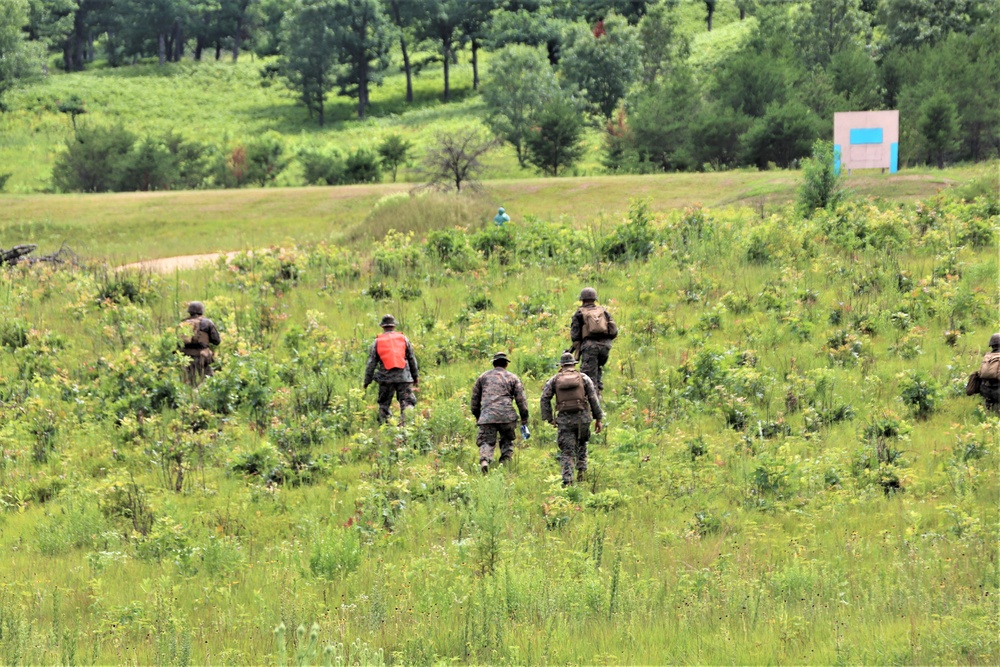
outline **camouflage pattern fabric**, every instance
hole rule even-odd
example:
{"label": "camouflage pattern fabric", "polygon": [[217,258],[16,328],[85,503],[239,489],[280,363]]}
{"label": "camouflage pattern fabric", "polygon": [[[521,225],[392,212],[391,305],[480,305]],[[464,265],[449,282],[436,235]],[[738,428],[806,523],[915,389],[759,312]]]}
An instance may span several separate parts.
{"label": "camouflage pattern fabric", "polygon": [[192,359],[185,370],[184,381],[189,384],[198,385],[204,377],[214,375],[214,370],[211,364],[215,357],[210,346],[218,346],[221,342],[221,337],[215,324],[208,318],[198,315],[182,321],[179,326],[184,331],[190,331],[196,321],[199,331],[207,335],[209,347],[193,341],[184,344],[181,351]]}
{"label": "camouflage pattern fabric", "polygon": [[377,342],[373,342],[370,351],[366,366],[363,384],[367,387],[373,380],[380,384],[413,383],[418,381],[418,366],[411,343],[407,337],[405,354],[407,365],[402,369],[386,369],[377,351]]}
{"label": "camouflage pattern fabric", "polygon": [[588,456],[588,443],[590,436],[590,428],[589,423],[563,423],[570,421],[557,418],[557,425],[558,429],[557,442],[560,453],[561,472],[563,483],[567,485],[574,481],[573,473],[575,469],[581,475],[587,470]]}
{"label": "camouflage pattern fabric", "polygon": [[1000,413],[1000,380],[981,379],[979,393],[984,397],[985,406],[986,410]]}
{"label": "camouflage pattern fabric", "polygon": [[406,382],[379,382],[378,400],[379,410],[378,420],[380,424],[388,422],[391,416],[392,404],[393,397],[397,398],[400,405],[400,418],[399,422],[402,426],[404,419],[404,414],[407,409],[413,408],[416,404],[416,398],[412,388],[412,383]]}
{"label": "camouflage pattern fabric", "polygon": [[599,393],[603,391],[603,366],[607,363],[612,344],[610,340],[583,340],[579,349],[580,359],[580,371],[592,380]]}
{"label": "camouflage pattern fabric", "polygon": [[[572,343],[581,343],[584,339],[582,334],[583,330],[583,310],[601,307],[595,304],[586,304],[577,309],[571,320],[570,335]],[[618,328],[610,312],[605,307],[609,330],[608,334],[602,335],[597,335],[587,340],[605,340],[610,341],[617,337],[618,333]]]}
{"label": "camouflage pattern fabric", "polygon": [[491,463],[494,457],[496,442],[499,436],[501,455],[501,463],[511,458],[513,454],[514,442],[516,435],[517,421],[506,423],[487,423],[479,425],[476,443],[479,449],[480,463],[484,462]]}
{"label": "camouflage pattern fabric", "polygon": [[512,405],[512,400],[516,403],[521,422],[526,424],[529,418],[529,413],[523,385],[519,378],[514,374],[501,367],[496,367],[480,375],[473,387],[470,403],[471,412],[477,419],[477,425],[514,423],[519,419]]}
{"label": "camouflage pattern fabric", "polygon": [[[582,375],[587,403],[584,410],[577,412],[560,412],[554,419],[557,429],[557,443],[559,448],[563,483],[568,484],[573,483],[573,473],[574,469],[581,473],[586,472],[588,459],[588,443],[590,436],[590,424],[592,420],[603,421],[603,412],[595,385],[587,375]],[[543,388],[541,396],[541,411],[542,419],[547,422],[553,422],[552,401],[555,395],[555,376],[548,380]]]}

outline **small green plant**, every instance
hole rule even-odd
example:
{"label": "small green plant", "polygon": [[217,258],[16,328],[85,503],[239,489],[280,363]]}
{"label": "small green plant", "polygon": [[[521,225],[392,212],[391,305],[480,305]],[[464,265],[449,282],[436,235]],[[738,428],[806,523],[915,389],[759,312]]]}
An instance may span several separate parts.
{"label": "small green plant", "polygon": [[843,183],[843,175],[835,170],[835,159],[833,146],[830,142],[819,140],[813,144],[811,157],[804,160],[802,167],[802,183],[799,188],[797,205],[800,213],[806,217],[810,217],[816,209],[833,209],[844,198]]}
{"label": "small green plant", "polygon": [[914,416],[919,419],[927,419],[939,406],[942,399],[942,392],[940,384],[933,378],[923,371],[908,371],[902,375],[900,386],[900,397],[905,405],[909,408]]}

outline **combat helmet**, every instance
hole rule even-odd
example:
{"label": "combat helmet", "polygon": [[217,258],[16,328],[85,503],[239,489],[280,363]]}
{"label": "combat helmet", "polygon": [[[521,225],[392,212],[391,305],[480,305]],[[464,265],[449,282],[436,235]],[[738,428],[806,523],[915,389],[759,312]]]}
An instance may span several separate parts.
{"label": "combat helmet", "polygon": [[507,365],[510,360],[507,354],[503,352],[498,352],[493,355],[492,361],[495,366],[499,363],[503,363],[503,365]]}
{"label": "combat helmet", "polygon": [[389,314],[385,314],[382,318],[380,322],[380,326],[384,328],[389,327],[397,327],[397,322],[393,315]]}
{"label": "combat helmet", "polygon": [[591,287],[586,287],[581,290],[579,298],[582,301],[597,301],[597,293],[595,289]]}
{"label": "combat helmet", "polygon": [[571,352],[566,352],[561,355],[560,362],[561,367],[569,366],[573,366],[577,365],[578,361]]}
{"label": "combat helmet", "polygon": [[188,303],[187,310],[190,315],[204,315],[204,306],[202,302],[198,301],[193,301]]}
{"label": "combat helmet", "polygon": [[995,333],[990,336],[989,342],[989,347],[994,348],[1000,347],[1000,333]]}

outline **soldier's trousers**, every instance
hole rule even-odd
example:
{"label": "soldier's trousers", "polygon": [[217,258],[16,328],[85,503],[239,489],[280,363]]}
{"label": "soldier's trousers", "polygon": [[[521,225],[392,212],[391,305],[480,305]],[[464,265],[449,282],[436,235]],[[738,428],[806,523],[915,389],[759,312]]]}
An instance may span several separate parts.
{"label": "soldier's trousers", "polygon": [[200,384],[205,377],[213,375],[214,371],[211,364],[213,359],[212,355],[205,355],[196,356],[188,355],[190,358],[189,366],[185,369],[184,380],[189,385],[196,386]]}
{"label": "soldier's trousers", "polygon": [[584,340],[580,347],[580,371],[591,379],[598,391],[603,391],[602,374],[603,366],[607,363],[611,347],[611,341],[604,340],[600,341]]}
{"label": "soldier's trousers", "polygon": [[385,423],[390,419],[392,402],[393,398],[397,398],[400,405],[400,424],[404,423],[403,422],[405,410],[415,407],[416,402],[416,398],[412,388],[412,383],[398,382],[400,383],[379,383],[378,401],[379,407],[379,423]]}
{"label": "soldier's trousers", "polygon": [[587,470],[588,454],[588,443],[590,436],[590,422],[586,423],[558,425],[557,443],[559,447],[562,477],[564,484],[569,484],[573,482],[573,469],[582,472]]}
{"label": "soldier's trousers", "polygon": [[479,449],[480,462],[493,462],[496,442],[499,437],[502,461],[512,457],[517,428],[517,421],[508,423],[486,424],[479,424],[476,442]]}

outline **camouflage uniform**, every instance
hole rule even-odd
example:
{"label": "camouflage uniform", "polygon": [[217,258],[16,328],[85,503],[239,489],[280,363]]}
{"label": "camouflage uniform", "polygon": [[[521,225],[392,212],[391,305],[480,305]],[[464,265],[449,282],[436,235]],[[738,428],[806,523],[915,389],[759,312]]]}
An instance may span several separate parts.
{"label": "camouflage uniform", "polygon": [[[1000,379],[979,378],[979,394],[983,396],[985,410],[1000,413]],[[989,341],[991,352],[984,356],[984,361],[992,355],[1000,352],[1000,334],[993,334]]]}
{"label": "camouflage uniform", "polygon": [[405,410],[415,407],[416,401],[412,386],[418,382],[418,367],[410,340],[405,338],[405,353],[406,365],[402,368],[386,369],[377,351],[377,339],[371,346],[363,383],[366,389],[373,380],[379,384],[378,398],[379,410],[379,423],[386,423],[391,415],[392,398],[396,397],[400,405],[400,424],[402,424]]}
{"label": "camouflage uniform", "polygon": [[[555,418],[554,422],[558,429],[557,442],[559,446],[563,485],[572,484],[574,467],[578,472],[578,479],[582,480],[588,464],[588,443],[590,436],[590,424],[592,420],[603,421],[603,413],[597,390],[591,380],[586,374],[582,374],[586,399],[585,409],[577,412],[560,412]],[[555,395],[555,382],[558,374],[545,383],[541,396],[541,416],[544,421],[553,423],[552,400]],[[572,364],[562,366],[561,373],[571,370]]]}
{"label": "camouflage uniform", "polygon": [[214,371],[211,364],[214,359],[212,348],[221,344],[221,337],[217,328],[213,321],[203,316],[204,308],[200,302],[192,302],[188,308],[190,317],[180,323],[179,327],[184,340],[181,349],[182,353],[191,358],[185,373],[185,382],[194,385],[199,384],[204,377],[213,375]]}
{"label": "camouflage uniform", "polygon": [[591,379],[599,392],[603,392],[602,370],[608,360],[613,340],[618,336],[618,328],[612,317],[611,313],[605,309],[609,330],[607,334],[593,334],[587,338],[583,338],[583,310],[601,307],[593,302],[582,304],[574,314],[571,321],[570,334],[574,349],[579,351],[580,371]]}
{"label": "camouflage uniform", "polygon": [[523,385],[518,377],[501,366],[495,366],[492,370],[485,372],[478,378],[473,387],[470,406],[472,414],[477,418],[478,432],[476,442],[479,448],[481,467],[487,467],[493,460],[496,442],[499,435],[501,454],[500,463],[504,463],[512,458],[514,441],[516,437],[517,416],[510,401],[516,402],[522,424],[527,424],[529,417],[529,413]]}

